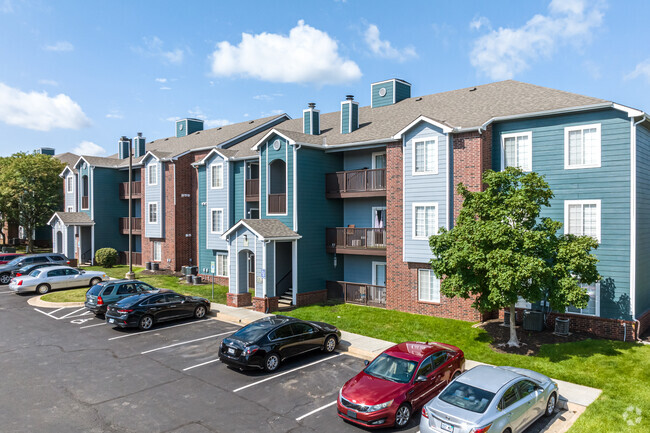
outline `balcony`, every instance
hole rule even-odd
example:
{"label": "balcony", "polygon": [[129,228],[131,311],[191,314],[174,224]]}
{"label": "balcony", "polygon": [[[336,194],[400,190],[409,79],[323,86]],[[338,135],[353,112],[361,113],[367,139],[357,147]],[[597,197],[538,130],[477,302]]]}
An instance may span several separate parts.
{"label": "balcony", "polygon": [[268,194],[268,214],[286,214],[286,194]]}
{"label": "balcony", "polygon": [[344,302],[349,303],[375,307],[386,308],[386,287],[360,283],[355,283],[340,281],[327,281],[326,286],[328,294],[328,298],[343,298]]}
{"label": "balcony", "polygon": [[[141,266],[142,264],[142,253],[140,252],[132,252],[132,265],[136,265]],[[129,251],[125,252],[120,251],[119,254],[119,264],[122,265],[128,265],[128,252]]]}
{"label": "balcony", "polygon": [[[132,235],[141,235],[142,231],[141,227],[141,223],[142,219],[138,217],[132,217]],[[119,227],[120,233],[128,235],[129,231],[128,222],[128,217],[123,218],[119,218]]]}
{"label": "balcony", "polygon": [[346,171],[326,174],[326,198],[345,198],[368,197],[386,197],[386,168],[381,169],[366,169]]}
{"label": "balcony", "polygon": [[[133,199],[142,199],[142,183],[139,181],[135,181],[131,182],[132,188],[131,194]],[[129,182],[119,183],[119,199],[129,199],[128,193],[129,194],[128,188]]]}
{"label": "balcony", "polygon": [[245,184],[245,198],[246,202],[255,202],[259,201],[259,179],[246,179]]}
{"label": "balcony", "polygon": [[382,256],[386,255],[386,228],[364,228],[346,227],[344,228],[326,228],[326,244],[327,252],[333,253]]}
{"label": "balcony", "polygon": [[89,208],[89,197],[87,196],[82,196],[81,199],[81,209],[84,210],[88,210]]}

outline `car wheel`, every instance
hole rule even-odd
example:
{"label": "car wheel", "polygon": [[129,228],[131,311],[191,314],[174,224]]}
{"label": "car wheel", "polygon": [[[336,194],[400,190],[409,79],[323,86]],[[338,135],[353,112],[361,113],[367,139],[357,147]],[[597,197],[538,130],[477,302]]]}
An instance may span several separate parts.
{"label": "car wheel", "polygon": [[264,367],[267,372],[271,372],[276,371],[280,364],[280,359],[278,355],[275,353],[271,353],[266,355],[264,362]]}
{"label": "car wheel", "polygon": [[509,428],[508,428],[502,433],[512,433],[511,429]]}
{"label": "car wheel", "polygon": [[453,375],[452,377],[452,381],[459,377],[461,374],[461,372],[460,371],[456,371]]}
{"label": "car wheel", "polygon": [[94,278],[90,280],[90,287],[92,287],[102,281],[100,278]]}
{"label": "car wheel", "polygon": [[204,306],[200,305],[201,306],[197,306],[194,312],[194,316],[196,319],[200,319],[204,317],[206,313],[206,309]]}
{"label": "car wheel", "polygon": [[548,417],[552,415],[553,415],[556,405],[557,396],[555,392],[553,392],[549,398],[547,402],[546,409],[544,415]]}
{"label": "car wheel", "polygon": [[395,416],[395,425],[397,428],[401,428],[405,427],[408,423],[410,419],[411,415],[411,407],[406,403],[402,403],[397,410]]}
{"label": "car wheel", "polygon": [[153,325],[153,318],[148,315],[144,315],[140,320],[138,324],[139,329],[143,330],[147,330],[151,328]]}
{"label": "car wheel", "polygon": [[5,274],[7,273],[0,275],[0,284],[5,285],[10,283],[11,282],[11,278],[10,274]]}
{"label": "car wheel", "polygon": [[324,351],[328,353],[330,353],[334,351],[337,345],[337,341],[335,337],[334,336],[330,336],[326,338],[324,345]]}
{"label": "car wheel", "polygon": [[43,295],[49,292],[50,290],[50,286],[46,284],[42,284],[38,286],[37,285],[36,292],[38,294]]}

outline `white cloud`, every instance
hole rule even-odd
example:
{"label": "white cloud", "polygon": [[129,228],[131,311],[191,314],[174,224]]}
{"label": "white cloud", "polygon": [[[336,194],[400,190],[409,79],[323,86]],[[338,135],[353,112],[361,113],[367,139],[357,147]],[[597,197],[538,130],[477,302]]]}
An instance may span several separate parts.
{"label": "white cloud", "polygon": [[650,81],[650,58],[649,58],[641,62],[636,65],[635,69],[624,77],[625,80],[634,79],[639,77],[643,77]]}
{"label": "white cloud", "polygon": [[72,152],[78,155],[93,156],[100,156],[106,154],[106,150],[102,147],[92,142],[88,141],[83,141],[73,149]]}
{"label": "white cloud", "polygon": [[301,19],[295,27],[291,29],[288,36],[270,33],[251,34],[243,33],[241,42],[235,46],[226,41],[219,42],[216,49],[210,56],[212,73],[216,76],[242,76],[272,82],[295,83],[340,84],[359,79],[362,74],[358,65],[353,61],[344,59],[339,55],[337,42],[325,32],[305,24]]}
{"label": "white cloud", "polygon": [[230,124],[233,123],[226,119],[207,119],[203,121],[206,129],[225,126]]}
{"label": "white cloud", "polygon": [[260,117],[266,117],[278,115],[284,113],[284,110],[279,109],[275,109],[267,112],[264,112],[260,113]]}
{"label": "white cloud", "polygon": [[[199,119],[204,121],[204,127],[207,129],[211,128],[220,127],[231,124],[232,122],[226,119],[209,119],[207,115],[203,112],[201,108],[197,106],[193,109],[189,110],[188,111],[189,116],[194,118]],[[176,116],[173,116],[166,118],[167,121],[174,122],[181,119],[181,117]]]}
{"label": "white cloud", "polygon": [[160,90],[170,90],[173,88],[166,86],[162,86],[161,85]]}
{"label": "white cloud", "polygon": [[133,51],[145,56],[152,57],[156,57],[162,60],[163,62],[171,64],[181,64],[184,59],[185,51],[180,48],[169,50],[163,50],[163,41],[154,35],[152,38],[143,37],[144,46],[136,47],[132,48]]}
{"label": "white cloud", "polygon": [[479,30],[483,27],[490,29],[491,25],[489,19],[485,17],[481,16],[480,17],[476,17],[471,21],[469,25],[470,29],[475,30]]}
{"label": "white cloud", "polygon": [[529,63],[542,58],[549,59],[559,45],[570,44],[578,46],[588,41],[595,29],[602,25],[604,5],[600,2],[587,4],[586,0],[552,0],[549,6],[549,15],[543,15],[539,14],[534,16],[520,28],[501,28],[492,31],[476,40],[470,56],[470,61],[472,65],[493,79],[508,79],[530,67]]}
{"label": "white cloud", "polygon": [[66,41],[59,41],[52,45],[47,45],[43,48],[47,51],[62,52],[74,51],[74,47],[70,42]]}
{"label": "white cloud", "polygon": [[168,117],[164,120],[171,122],[176,122],[176,121],[181,119],[181,117],[175,116],[171,116],[169,117]]}
{"label": "white cloud", "polygon": [[124,117],[120,112],[116,110],[113,110],[107,114],[106,115],[105,117],[107,118],[114,119],[123,119]]}
{"label": "white cloud", "polygon": [[0,83],[0,120],[8,124],[40,131],[48,131],[54,128],[77,129],[90,125],[90,121],[84,113],[80,106],[64,93],[51,97],[45,92],[39,93],[34,91],[27,93]]}
{"label": "white cloud", "polygon": [[58,82],[54,80],[44,79],[42,79],[38,81],[38,83],[43,85],[54,86],[54,87],[58,86]]}
{"label": "white cloud", "polygon": [[365,42],[373,53],[378,56],[383,58],[392,59],[402,62],[412,58],[417,57],[417,53],[413,47],[409,46],[399,49],[395,48],[388,40],[380,40],[380,32],[378,28],[375,24],[370,24],[364,34]]}
{"label": "white cloud", "polygon": [[155,78],[155,81],[159,83],[165,83],[167,82],[167,78]]}
{"label": "white cloud", "polygon": [[266,101],[270,101],[276,98],[276,97],[280,97],[285,96],[281,93],[275,93],[271,94],[266,94],[254,95],[252,99]]}

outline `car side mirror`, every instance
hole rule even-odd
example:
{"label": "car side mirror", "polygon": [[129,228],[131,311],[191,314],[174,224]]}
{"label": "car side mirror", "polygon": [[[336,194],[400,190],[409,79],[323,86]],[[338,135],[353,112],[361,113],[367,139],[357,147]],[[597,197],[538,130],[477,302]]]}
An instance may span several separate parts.
{"label": "car side mirror", "polygon": [[422,375],[419,376],[418,375],[415,381],[416,383],[425,382],[429,379],[426,376]]}
{"label": "car side mirror", "polygon": [[364,360],[364,365],[367,366],[368,366],[370,362],[368,360]]}
{"label": "car side mirror", "polygon": [[536,390],[538,392],[543,392],[544,390],[544,388],[540,386],[541,387],[537,387]]}
{"label": "car side mirror", "polygon": [[80,270],[80,274],[84,274],[87,272],[84,270]]}

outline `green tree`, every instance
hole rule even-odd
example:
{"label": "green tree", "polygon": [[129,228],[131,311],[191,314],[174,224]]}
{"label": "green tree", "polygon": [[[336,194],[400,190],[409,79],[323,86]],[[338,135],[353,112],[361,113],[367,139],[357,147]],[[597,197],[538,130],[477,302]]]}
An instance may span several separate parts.
{"label": "green tree", "polygon": [[0,198],[11,211],[11,216],[15,215],[16,221],[24,228],[27,238],[29,251],[33,250],[33,231],[38,227],[46,225],[52,214],[60,208],[62,201],[62,184],[59,175],[65,166],[59,160],[48,155],[40,154],[30,154],[21,152],[13,155],[5,160],[0,171]]}
{"label": "green tree", "polygon": [[[0,189],[0,236],[2,236],[2,244],[8,244],[3,229],[7,223],[14,222],[16,218],[16,209],[14,208],[14,204],[11,197],[5,197],[2,189]],[[11,161],[11,157],[0,157],[0,178],[2,177],[2,173],[6,170]]]}
{"label": "green tree", "polygon": [[539,218],[542,206],[549,206],[553,193],[543,177],[535,173],[524,174],[520,169],[508,168],[502,172],[486,171],[482,180],[488,186],[484,192],[471,192],[461,182],[456,189],[464,201],[455,225],[451,230],[442,229],[429,239],[434,258],[430,264],[438,277],[443,278],[440,291],[448,297],[474,298],[473,307],[482,312],[505,308],[510,309],[510,335],[509,346],[519,346],[515,325],[515,304],[520,296],[529,302],[538,302],[545,298],[553,309],[563,310],[570,304],[582,309],[588,302],[586,286],[600,279],[596,266],[598,259],[589,253],[598,247],[598,242],[591,237],[559,234],[563,223],[547,218]]}

